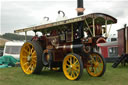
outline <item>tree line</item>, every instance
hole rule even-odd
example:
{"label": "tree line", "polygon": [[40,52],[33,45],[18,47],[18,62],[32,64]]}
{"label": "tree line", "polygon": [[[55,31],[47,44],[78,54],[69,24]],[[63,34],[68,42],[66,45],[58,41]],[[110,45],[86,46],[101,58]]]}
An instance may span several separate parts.
{"label": "tree line", "polygon": [[[10,41],[15,40],[24,41],[25,39],[25,35],[21,35],[10,33],[6,33],[0,36],[0,37],[8,40],[12,40]],[[27,36],[27,40],[31,40],[32,38],[32,36]]]}

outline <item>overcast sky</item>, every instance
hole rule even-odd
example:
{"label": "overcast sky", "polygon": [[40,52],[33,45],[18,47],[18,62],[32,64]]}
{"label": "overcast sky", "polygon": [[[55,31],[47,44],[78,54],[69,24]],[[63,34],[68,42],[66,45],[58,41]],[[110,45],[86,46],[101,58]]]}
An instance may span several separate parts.
{"label": "overcast sky", "polygon": [[[0,3],[1,10],[0,15],[1,15],[0,20],[1,20],[0,33],[1,34],[9,32],[13,33],[14,29],[19,29],[27,27],[30,27],[36,25],[40,25],[42,21],[44,16],[48,16],[50,19],[50,21],[56,21],[57,15],[58,15],[57,12],[59,10],[63,10],[68,18],[76,17],[77,15],[76,10],[75,10],[77,6],[77,0],[34,0],[2,0]],[[116,30],[122,28],[125,23],[128,24],[128,0],[84,0],[84,8],[86,9],[84,12],[85,15],[90,13],[99,12],[108,14],[118,19],[118,23],[112,26],[111,34],[114,33],[116,33]]]}

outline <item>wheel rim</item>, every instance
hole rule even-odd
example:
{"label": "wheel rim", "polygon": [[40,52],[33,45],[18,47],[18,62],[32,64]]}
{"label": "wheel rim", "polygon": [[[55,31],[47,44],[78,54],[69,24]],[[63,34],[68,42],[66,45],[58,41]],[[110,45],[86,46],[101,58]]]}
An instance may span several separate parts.
{"label": "wheel rim", "polygon": [[37,59],[36,52],[33,45],[30,43],[27,42],[22,46],[20,54],[20,59],[21,67],[24,72],[24,73],[28,74],[32,74],[34,71],[36,67]]}
{"label": "wheel rim", "polygon": [[66,77],[70,80],[76,80],[78,77],[80,73],[80,64],[78,59],[73,55],[69,55],[65,57],[63,64],[63,71]]}
{"label": "wheel rim", "polygon": [[102,74],[104,66],[103,63],[103,61],[100,55],[93,53],[95,54],[90,54],[90,55],[87,65],[87,70],[90,75],[96,77],[100,76]]}

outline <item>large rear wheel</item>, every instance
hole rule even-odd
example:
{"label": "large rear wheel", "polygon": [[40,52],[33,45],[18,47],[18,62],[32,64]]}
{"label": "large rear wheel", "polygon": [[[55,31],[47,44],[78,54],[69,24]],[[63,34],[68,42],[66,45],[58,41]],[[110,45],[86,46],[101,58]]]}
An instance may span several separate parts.
{"label": "large rear wheel", "polygon": [[87,69],[88,74],[94,77],[99,77],[103,75],[106,69],[106,64],[104,59],[99,53],[93,52],[92,54],[91,52],[88,58],[87,65],[86,71]]}
{"label": "large rear wheel", "polygon": [[21,49],[20,56],[20,61],[21,67],[24,73],[27,74],[31,74],[35,73],[36,74],[41,72],[43,66],[42,61],[42,51],[43,53],[41,46],[39,45],[40,44],[35,41],[31,41],[24,43],[24,44]]}
{"label": "large rear wheel", "polygon": [[81,75],[82,77],[83,69],[83,64],[81,60],[79,55],[75,54],[69,54],[64,58],[63,63],[63,71],[66,78],[70,80],[76,80],[80,79]]}

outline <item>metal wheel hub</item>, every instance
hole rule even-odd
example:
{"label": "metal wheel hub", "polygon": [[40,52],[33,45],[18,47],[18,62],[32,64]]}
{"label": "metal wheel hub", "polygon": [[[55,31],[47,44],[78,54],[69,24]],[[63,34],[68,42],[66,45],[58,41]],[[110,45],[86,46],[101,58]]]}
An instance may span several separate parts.
{"label": "metal wheel hub", "polygon": [[27,61],[30,62],[32,58],[30,57],[32,56],[27,56]]}
{"label": "metal wheel hub", "polygon": [[70,66],[68,67],[72,69],[72,65],[68,65]]}
{"label": "metal wheel hub", "polygon": [[76,66],[75,65],[71,65],[72,70],[77,70]]}
{"label": "metal wheel hub", "polygon": [[94,65],[94,67],[98,67],[99,65],[99,63],[97,61]]}

